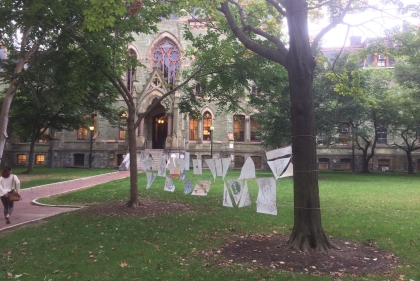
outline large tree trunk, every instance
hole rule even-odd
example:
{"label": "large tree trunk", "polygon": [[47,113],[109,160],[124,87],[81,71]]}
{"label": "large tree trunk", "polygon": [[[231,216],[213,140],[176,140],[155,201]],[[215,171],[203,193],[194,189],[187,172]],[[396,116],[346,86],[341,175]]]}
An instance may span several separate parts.
{"label": "large tree trunk", "polygon": [[412,160],[411,150],[407,148],[407,150],[405,150],[407,158],[408,166],[408,174],[414,174],[414,169],[413,165]]}
{"label": "large tree trunk", "polygon": [[362,169],[361,173],[370,173],[369,168],[369,160],[371,159],[368,159],[367,154],[367,150],[363,149],[362,152],[363,157],[362,164]]}
{"label": "large tree trunk", "polygon": [[127,127],[128,131],[128,138],[130,158],[130,198],[126,205],[131,208],[135,208],[139,205],[138,192],[138,181],[137,160],[136,137],[134,124],[135,122],[135,116],[136,116],[134,107],[129,106],[128,109]]}
{"label": "large tree trunk", "polygon": [[27,170],[24,172],[27,174],[31,174],[33,173],[34,157],[34,152],[35,144],[38,138],[37,138],[35,134],[31,137],[30,149],[29,152],[28,165]]}
{"label": "large tree trunk", "polygon": [[[17,84],[18,79],[16,78],[11,81],[11,82],[3,100],[2,107],[0,115],[0,165],[3,156],[4,148],[8,135],[7,136],[8,117],[11,103],[14,95],[18,89],[20,85]],[[27,59],[34,51],[30,51],[24,56],[20,57],[16,64],[14,71],[14,75],[20,73],[24,68],[25,63]],[[22,51],[26,45],[27,39],[31,31],[32,27],[25,27],[22,33],[21,46]]]}
{"label": "large tree trunk", "polygon": [[322,251],[335,248],[329,241],[322,228],[318,181],[314,108],[312,90],[313,71],[315,67],[315,61],[310,50],[307,23],[307,16],[306,1],[300,0],[288,2],[294,7],[287,7],[290,42],[289,54],[287,58],[287,68],[289,76],[291,104],[292,137],[294,175],[294,227],[290,238],[288,242],[290,247],[295,250],[302,251],[315,250]]}

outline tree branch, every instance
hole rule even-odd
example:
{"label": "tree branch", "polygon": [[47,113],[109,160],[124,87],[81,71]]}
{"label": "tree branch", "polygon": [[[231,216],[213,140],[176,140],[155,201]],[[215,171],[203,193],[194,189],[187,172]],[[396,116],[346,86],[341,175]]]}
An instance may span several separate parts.
{"label": "tree branch", "polygon": [[278,48],[277,50],[267,47],[257,43],[249,38],[237,25],[233,16],[230,10],[228,0],[221,3],[221,7],[218,9],[224,14],[231,29],[234,34],[239,41],[248,49],[254,52],[259,54],[267,59],[277,62],[285,67],[286,63],[287,50],[284,45],[284,44],[280,42],[280,46],[276,45]]}

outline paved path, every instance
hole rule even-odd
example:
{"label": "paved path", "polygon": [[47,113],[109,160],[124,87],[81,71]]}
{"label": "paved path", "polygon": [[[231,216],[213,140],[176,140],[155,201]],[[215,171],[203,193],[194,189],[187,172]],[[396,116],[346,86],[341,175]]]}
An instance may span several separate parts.
{"label": "paved path", "polygon": [[38,220],[61,213],[71,211],[77,209],[74,207],[60,207],[36,205],[33,201],[39,198],[86,188],[111,181],[129,177],[129,171],[120,171],[101,175],[62,182],[29,188],[21,190],[22,201],[15,202],[14,209],[11,219],[11,224],[6,224],[3,218],[3,207],[0,202],[0,231]]}

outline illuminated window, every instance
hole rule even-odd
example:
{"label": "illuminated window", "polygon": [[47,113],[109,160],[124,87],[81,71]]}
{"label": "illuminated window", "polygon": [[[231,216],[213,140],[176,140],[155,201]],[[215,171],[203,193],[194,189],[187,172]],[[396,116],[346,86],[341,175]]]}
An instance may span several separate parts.
{"label": "illuminated window", "polygon": [[190,119],[189,128],[189,140],[194,140],[196,141],[198,137],[198,120]]}
{"label": "illuminated window", "polygon": [[244,135],[245,129],[245,116],[243,115],[234,115],[234,140],[237,141],[244,141],[245,139],[245,133]]}
{"label": "illuminated window", "polygon": [[45,159],[44,155],[40,154],[36,155],[35,156],[35,165],[44,165],[45,161]]}
{"label": "illuminated window", "polygon": [[210,128],[212,125],[212,116],[207,110],[203,115],[203,140],[206,141],[210,141],[211,139],[211,132]]}
{"label": "illuminated window", "polygon": [[88,129],[83,128],[79,128],[77,131],[77,140],[86,140],[88,135]]}
{"label": "illuminated window", "polygon": [[259,132],[257,131],[260,129],[260,125],[258,121],[256,121],[251,115],[250,120],[250,133],[251,141],[261,141],[261,137]]}
{"label": "illuminated window", "polygon": [[17,164],[26,164],[26,154],[18,154],[17,157]]}

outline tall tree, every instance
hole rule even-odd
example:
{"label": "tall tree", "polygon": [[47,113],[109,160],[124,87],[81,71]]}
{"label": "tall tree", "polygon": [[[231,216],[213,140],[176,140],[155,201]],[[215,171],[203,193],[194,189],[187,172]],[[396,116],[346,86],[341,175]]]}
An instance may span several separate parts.
{"label": "tall tree", "polygon": [[31,71],[33,64],[42,61],[45,56],[54,48],[56,40],[60,35],[61,27],[60,23],[66,14],[62,1],[55,1],[5,0],[0,3],[0,36],[0,45],[5,46],[10,54],[8,60],[0,62],[6,71],[1,73],[0,80],[7,85],[7,90],[4,96],[0,116],[0,157],[2,156],[5,143],[7,139],[7,131],[9,110],[14,95],[22,83],[21,73]]}
{"label": "tall tree", "polygon": [[[290,248],[306,251],[310,249],[323,250],[333,248],[322,228],[317,169],[316,148],[316,138],[312,84],[316,62],[315,57],[316,51],[323,36],[338,24],[344,23],[344,19],[347,14],[357,12],[369,6],[367,1],[350,0],[343,3],[339,1],[272,0],[244,1],[225,0],[219,4],[212,1],[188,1],[188,5],[201,8],[206,12],[202,13],[213,19],[221,17],[227,21],[229,27],[233,34],[247,49],[281,65],[288,71],[291,107],[290,109],[292,126],[291,131],[293,151],[294,170],[294,226],[289,242]],[[308,32],[308,12],[322,9],[328,11],[330,22],[311,41]],[[287,24],[288,38],[283,42],[279,36],[279,28],[282,24],[284,18]]]}

